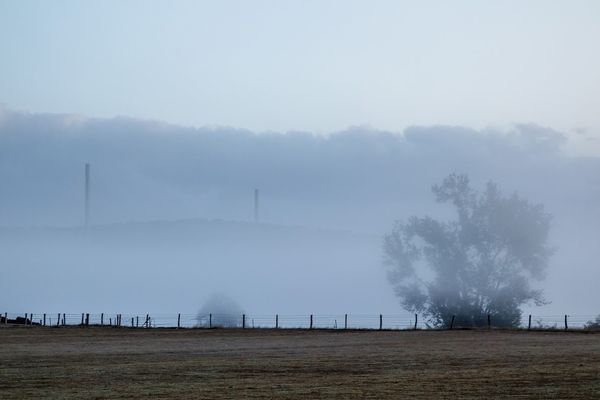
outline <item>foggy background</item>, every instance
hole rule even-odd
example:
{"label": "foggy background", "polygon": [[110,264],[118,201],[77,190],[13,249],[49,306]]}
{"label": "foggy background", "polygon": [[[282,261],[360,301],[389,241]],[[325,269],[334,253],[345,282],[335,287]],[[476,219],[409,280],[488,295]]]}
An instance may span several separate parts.
{"label": "foggy background", "polygon": [[[554,130],[530,124],[515,125],[508,131],[476,130],[458,126],[413,126],[398,134],[359,126],[325,136],[299,132],[258,134],[233,128],[188,128],[159,122],[127,118],[93,119],[72,115],[22,113],[3,108],[0,113],[0,228],[1,301],[6,310],[28,312],[195,312],[214,292],[227,294],[250,313],[403,313],[387,281],[382,261],[382,236],[390,230],[394,220],[425,214],[439,218],[453,218],[452,209],[435,203],[430,188],[451,172],[468,173],[477,189],[492,179],[504,193],[516,192],[531,201],[542,204],[554,217],[549,241],[558,247],[542,286],[550,303],[534,313],[597,314],[600,248],[596,245],[600,227],[600,158],[565,155],[566,136]],[[84,163],[91,163],[91,229],[84,230]],[[260,190],[260,224],[253,223],[253,189]]]}
{"label": "foggy background", "polygon": [[[551,303],[535,313],[599,314],[600,128],[600,51],[600,2],[592,0],[554,1],[539,0],[471,1],[324,0],[290,1],[107,0],[94,2],[21,0],[0,2],[0,284],[0,312],[196,313],[213,294],[228,296],[248,313],[401,313],[382,264],[382,239],[396,219],[425,215],[445,219],[454,217],[448,206],[436,204],[430,188],[452,172],[469,174],[476,190],[492,179],[504,194],[516,192],[555,215],[549,240],[558,248],[542,284]],[[84,163],[91,163],[91,227],[84,231]],[[255,188],[260,190],[260,224],[253,223]]]}

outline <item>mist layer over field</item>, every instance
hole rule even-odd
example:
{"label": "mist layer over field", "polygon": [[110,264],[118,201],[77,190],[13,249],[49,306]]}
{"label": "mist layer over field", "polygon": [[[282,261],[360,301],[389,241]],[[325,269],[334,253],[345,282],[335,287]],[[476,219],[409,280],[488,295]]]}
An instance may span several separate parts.
{"label": "mist layer over field", "polygon": [[[394,220],[425,214],[444,219],[453,218],[450,208],[435,203],[430,188],[451,172],[468,173],[475,188],[495,180],[503,192],[516,192],[535,203],[542,203],[553,217],[550,243],[558,247],[543,284],[549,304],[538,313],[597,314],[600,251],[595,243],[600,234],[600,158],[568,156],[562,150],[567,139],[557,131],[534,125],[516,125],[509,131],[475,130],[464,127],[411,127],[400,133],[357,127],[325,136],[299,132],[259,133],[223,127],[191,128],[125,118],[93,119],[70,115],[29,114],[0,109],[0,259],[2,281],[1,304],[9,311],[107,311],[194,312],[215,292],[231,295],[246,311],[260,313],[401,312],[381,265],[383,235],[390,230]],[[83,229],[84,163],[91,163],[91,228]],[[254,223],[254,189],[259,189],[259,223]]]}

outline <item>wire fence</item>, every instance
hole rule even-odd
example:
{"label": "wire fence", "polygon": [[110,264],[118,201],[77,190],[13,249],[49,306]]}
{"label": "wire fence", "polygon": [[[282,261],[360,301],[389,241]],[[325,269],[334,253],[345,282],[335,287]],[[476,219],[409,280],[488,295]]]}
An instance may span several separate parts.
{"label": "wire fence", "polygon": [[[59,326],[106,326],[136,328],[240,328],[244,329],[259,328],[271,329],[275,328],[290,329],[360,329],[383,330],[432,329],[441,328],[416,314],[326,314],[312,315],[298,314],[294,315],[284,314],[269,315],[265,314],[198,314],[194,313],[162,314],[119,314],[101,313],[97,314],[83,313],[9,313],[0,314],[0,325]],[[518,327],[526,329],[589,329],[600,328],[600,319],[595,315],[524,315]],[[503,327],[494,323],[494,318],[488,315],[487,324],[482,327],[494,328]],[[454,322],[454,316],[451,322],[442,328],[448,329],[466,328]]]}

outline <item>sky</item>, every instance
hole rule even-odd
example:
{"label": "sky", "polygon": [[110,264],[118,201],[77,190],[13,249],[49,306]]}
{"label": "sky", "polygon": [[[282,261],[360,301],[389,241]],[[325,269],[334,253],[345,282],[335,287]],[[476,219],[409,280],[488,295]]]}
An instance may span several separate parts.
{"label": "sky", "polygon": [[100,1],[24,1],[0,2],[0,103],[12,110],[38,112],[73,113],[93,117],[125,116],[165,121],[186,126],[230,126],[260,132],[308,131],[327,134],[353,126],[367,126],[399,133],[411,125],[458,125],[476,128],[505,128],[515,123],[533,123],[561,131],[569,138],[567,150],[577,154],[600,154],[600,52],[596,51],[600,32],[600,3],[596,1],[368,1]]}

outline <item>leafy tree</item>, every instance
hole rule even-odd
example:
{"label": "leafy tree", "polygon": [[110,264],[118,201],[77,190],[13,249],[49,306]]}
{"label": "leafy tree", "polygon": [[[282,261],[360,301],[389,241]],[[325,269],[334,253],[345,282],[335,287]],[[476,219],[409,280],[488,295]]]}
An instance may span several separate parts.
{"label": "leafy tree", "polygon": [[438,202],[451,203],[457,212],[457,220],[444,222],[427,217],[412,217],[406,222],[396,221],[392,232],[384,238],[384,262],[389,267],[388,276],[404,309],[423,314],[435,326],[448,326],[453,315],[457,326],[475,327],[487,325],[487,315],[491,315],[494,326],[519,326],[521,318],[520,306],[531,301],[538,305],[544,304],[542,291],[531,288],[530,281],[543,279],[545,268],[554,250],[547,245],[551,217],[540,204],[532,204],[517,195],[505,196],[500,193],[495,183],[489,182],[483,192],[473,190],[466,175],[451,174],[444,179],[443,183],[432,188]]}

